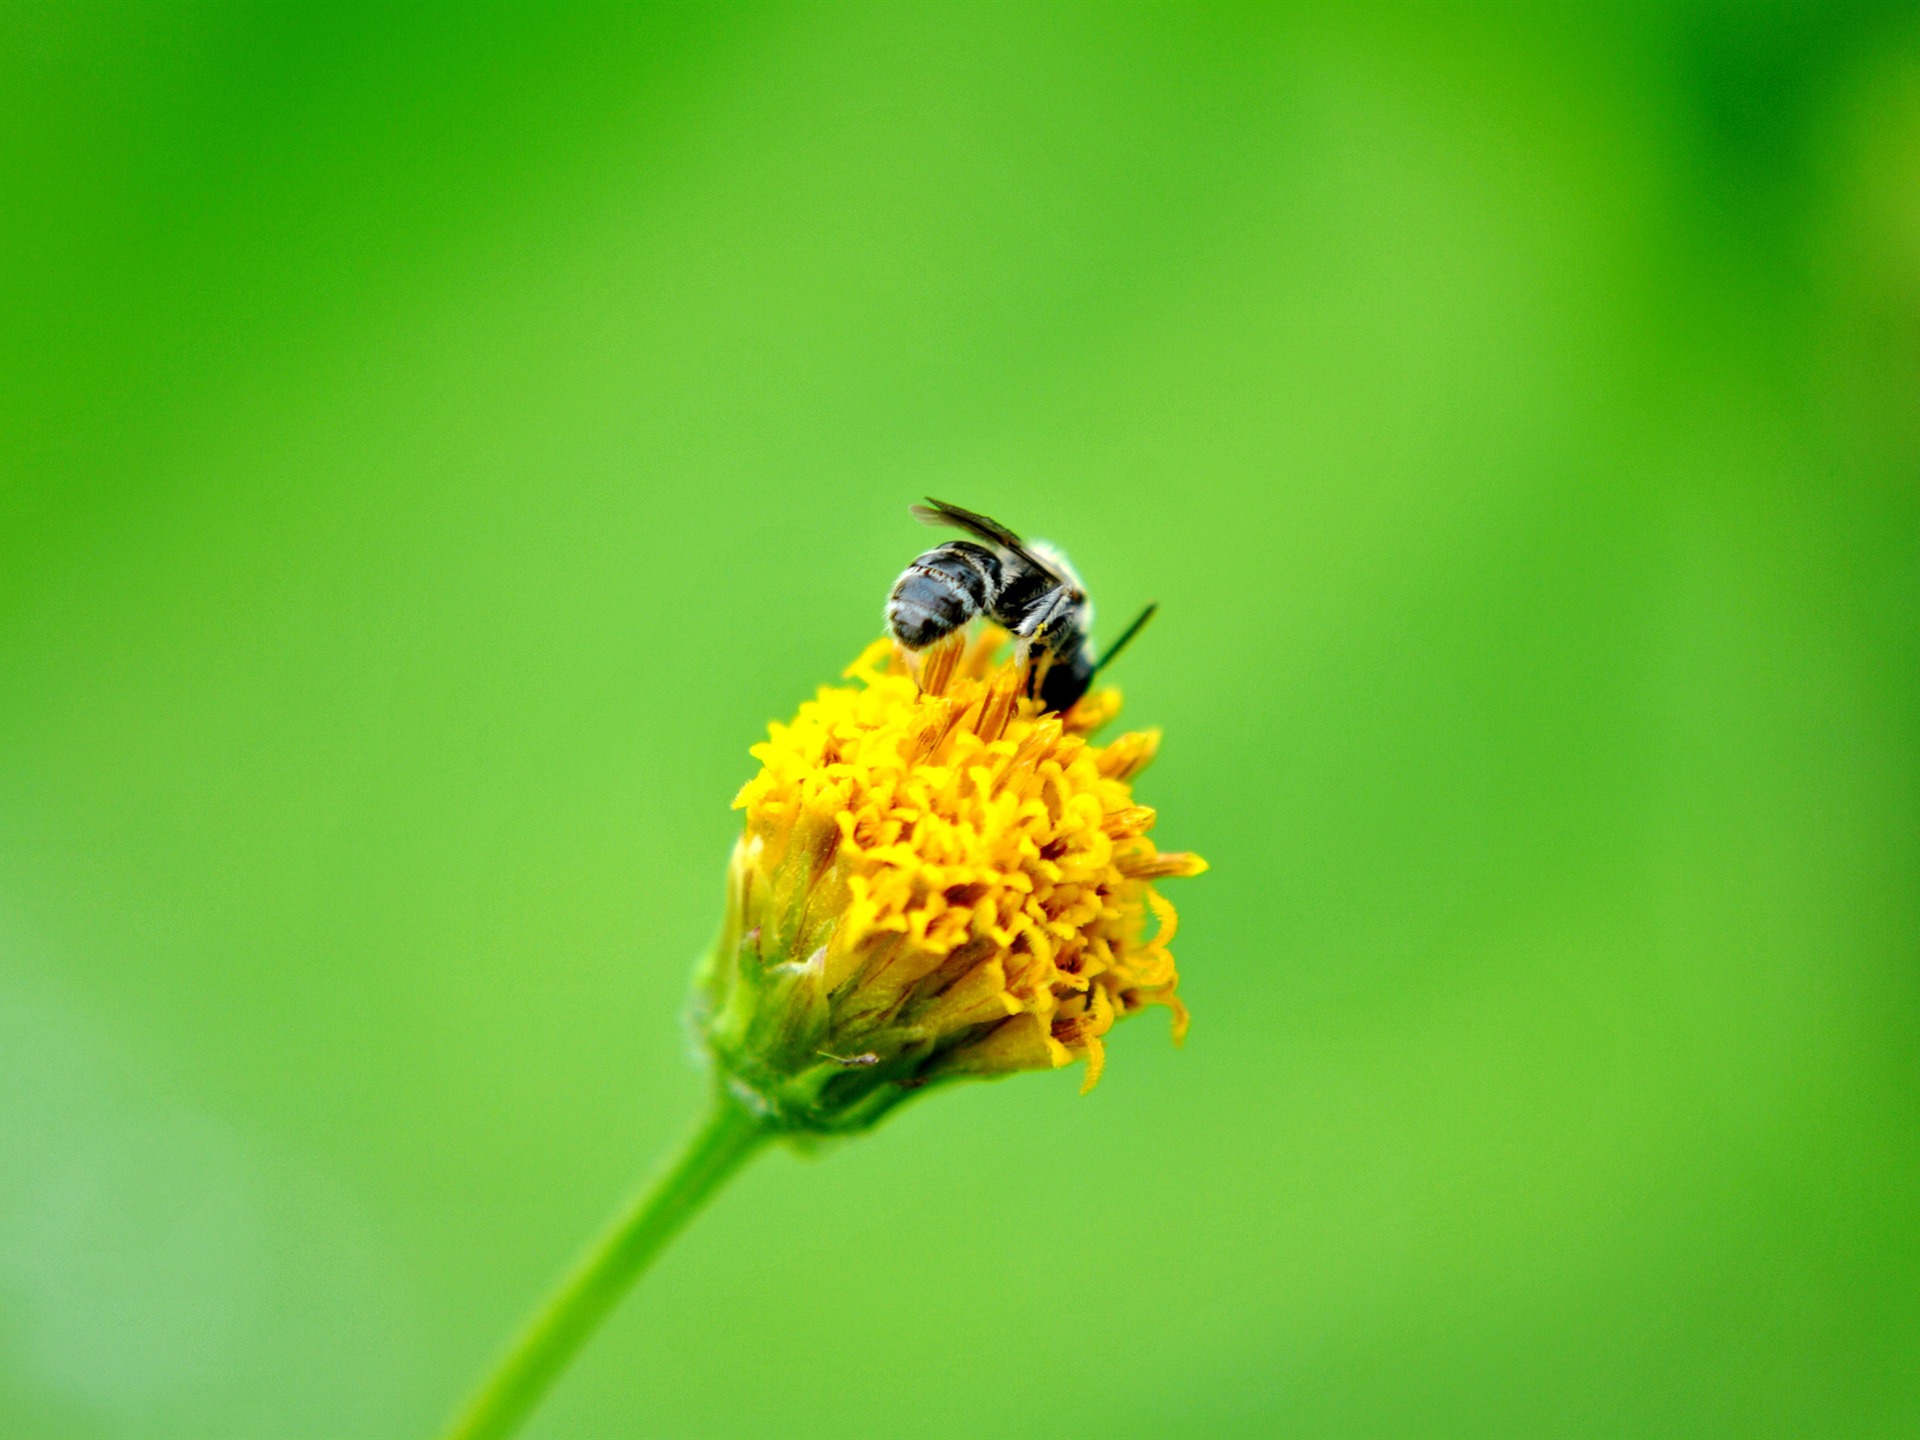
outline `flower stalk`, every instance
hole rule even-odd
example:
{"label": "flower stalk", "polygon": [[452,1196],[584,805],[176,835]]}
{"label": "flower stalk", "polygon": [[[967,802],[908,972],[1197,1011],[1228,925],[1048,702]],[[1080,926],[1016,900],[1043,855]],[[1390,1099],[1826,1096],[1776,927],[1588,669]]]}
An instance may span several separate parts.
{"label": "flower stalk", "polygon": [[716,1091],[712,1112],[672,1164],[634,1198],[578,1262],[502,1358],[492,1374],[444,1434],[444,1440],[505,1440],[514,1433],[602,1321],[676,1234],[733,1175],[772,1138],[774,1130],[721,1091]]}

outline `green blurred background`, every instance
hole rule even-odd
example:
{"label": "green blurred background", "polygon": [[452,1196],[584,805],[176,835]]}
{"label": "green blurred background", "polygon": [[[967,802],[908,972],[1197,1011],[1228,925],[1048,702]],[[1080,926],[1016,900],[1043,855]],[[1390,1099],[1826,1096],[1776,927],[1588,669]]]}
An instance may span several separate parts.
{"label": "green blurred background", "polygon": [[1175,1053],[1157,1011],[1118,1032],[1097,1094],[1068,1073],[953,1091],[818,1161],[774,1154],[724,1195],[587,1353],[529,1432],[540,1437],[1915,1436],[1920,1418],[1920,18],[1909,7],[1803,3],[1469,7],[64,5],[0,7],[0,1432],[12,1437],[405,1437],[427,1435],[527,1307],[700,1103],[678,1019],[690,960],[712,930],[748,744],[876,634],[885,587],[926,538],[904,506],[931,491],[1068,546],[1115,625],[1149,597],[1165,610],[1122,668],[1132,718],[1168,729],[1143,797],[1215,871],[1177,888],[1192,1042]]}

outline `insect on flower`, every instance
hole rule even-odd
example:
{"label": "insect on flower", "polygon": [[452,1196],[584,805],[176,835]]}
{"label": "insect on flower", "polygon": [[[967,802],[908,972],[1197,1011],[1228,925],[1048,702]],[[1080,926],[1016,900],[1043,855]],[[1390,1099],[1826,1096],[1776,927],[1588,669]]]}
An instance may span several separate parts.
{"label": "insect on flower", "polygon": [[1089,684],[1118,646],[1096,662],[1086,638],[1087,594],[1063,559],[984,516],[936,501],[914,513],[971,535],[924,553],[895,584],[887,608],[890,636],[872,645],[846,673],[853,685],[824,688],[752,751],[763,767],[735,799],[746,820],[731,866],[726,922],[696,984],[695,1025],[729,1099],[789,1134],[861,1130],[930,1083],[1086,1062],[1088,1088],[1100,1078],[1107,1033],[1118,1020],[1155,1004],[1173,1011],[1175,1038],[1186,1029],[1171,944],[1178,920],[1156,884],[1205,870],[1198,855],[1161,850],[1150,835],[1156,812],[1134,801],[1133,782],[1159,746],[1154,730],[1092,739],[1120,710],[1118,694]]}
{"label": "insect on flower", "polygon": [[1025,693],[1049,711],[1067,711],[1085,695],[1098,671],[1113,660],[1151,618],[1158,606],[1149,604],[1103,657],[1094,659],[1088,632],[1093,616],[1092,600],[1065,555],[1042,541],[1026,541],[992,518],[931,498],[910,510],[922,523],[957,527],[976,538],[946,542],[923,553],[906,568],[891,590],[885,611],[890,632],[904,651],[923,692],[943,694],[964,645],[962,630],[974,619],[985,615],[1015,637],[1026,676]]}

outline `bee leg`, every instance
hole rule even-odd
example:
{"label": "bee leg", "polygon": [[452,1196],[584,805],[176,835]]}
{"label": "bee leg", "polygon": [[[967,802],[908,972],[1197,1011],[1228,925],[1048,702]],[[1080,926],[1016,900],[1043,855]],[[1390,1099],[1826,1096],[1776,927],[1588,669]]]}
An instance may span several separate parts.
{"label": "bee leg", "polygon": [[1085,644],[1081,627],[1086,602],[1083,592],[1060,586],[1042,596],[1022,619],[1016,633],[1020,638],[1022,659],[1027,668],[1026,693],[1033,698],[1041,698],[1049,672],[1070,653],[1076,653]]}
{"label": "bee leg", "polygon": [[1021,642],[1019,657],[1024,672],[1023,677],[1022,692],[1029,698],[1038,698],[1047,673],[1052,667],[1055,657],[1054,650],[1038,636],[1025,639]]}

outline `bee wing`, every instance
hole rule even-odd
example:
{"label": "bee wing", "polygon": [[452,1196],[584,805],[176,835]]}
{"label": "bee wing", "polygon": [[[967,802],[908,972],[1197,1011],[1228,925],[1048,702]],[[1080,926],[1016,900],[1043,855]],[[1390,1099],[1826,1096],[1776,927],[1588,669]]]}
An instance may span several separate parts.
{"label": "bee wing", "polygon": [[1035,569],[1058,582],[1062,580],[1057,568],[1034,554],[1016,534],[1000,523],[984,515],[929,497],[925,505],[915,504],[910,507],[911,513],[924,524],[958,528],[1010,552]]}

